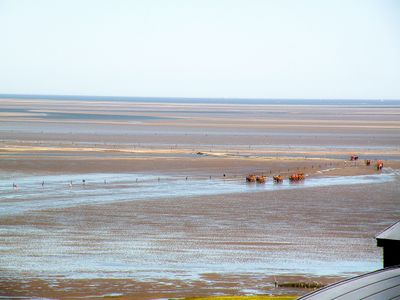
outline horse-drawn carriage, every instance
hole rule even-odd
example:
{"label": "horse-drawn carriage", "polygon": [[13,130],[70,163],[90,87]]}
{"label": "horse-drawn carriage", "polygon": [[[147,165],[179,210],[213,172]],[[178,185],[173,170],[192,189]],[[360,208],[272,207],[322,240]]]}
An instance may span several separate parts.
{"label": "horse-drawn carriage", "polygon": [[284,177],[280,175],[277,175],[273,176],[273,179],[275,183],[282,183],[284,178]]}
{"label": "horse-drawn carriage", "polygon": [[250,182],[251,183],[255,182],[260,183],[265,183],[266,181],[266,176],[262,175],[257,175],[251,174],[246,176],[246,182]]}
{"label": "horse-drawn carriage", "polygon": [[304,173],[295,173],[289,176],[289,180],[292,182],[296,182],[301,181],[305,179],[305,177]]}

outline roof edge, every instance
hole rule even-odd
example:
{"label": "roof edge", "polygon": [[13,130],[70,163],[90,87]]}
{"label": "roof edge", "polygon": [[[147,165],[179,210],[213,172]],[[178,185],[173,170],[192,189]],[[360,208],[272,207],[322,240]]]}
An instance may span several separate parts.
{"label": "roof edge", "polygon": [[386,239],[384,238],[380,238],[379,236],[383,234],[385,232],[389,230],[393,227],[400,223],[400,220],[396,222],[386,228],[375,236],[375,239]]}
{"label": "roof edge", "polygon": [[356,276],[339,281],[317,290],[306,294],[296,299],[299,300],[305,300],[309,298],[310,296],[314,296],[320,293],[330,289],[334,288],[352,281],[375,274],[383,272],[394,269],[399,269],[400,265],[395,265],[397,266],[392,266],[381,269],[366,273]]}

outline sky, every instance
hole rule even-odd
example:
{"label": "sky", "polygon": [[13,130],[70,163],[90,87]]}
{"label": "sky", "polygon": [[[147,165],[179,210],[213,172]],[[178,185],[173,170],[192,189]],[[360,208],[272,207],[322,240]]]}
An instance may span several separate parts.
{"label": "sky", "polygon": [[358,99],[400,99],[400,0],[337,0],[333,1],[283,0],[131,0],[0,0],[0,93],[158,97],[265,98]]}

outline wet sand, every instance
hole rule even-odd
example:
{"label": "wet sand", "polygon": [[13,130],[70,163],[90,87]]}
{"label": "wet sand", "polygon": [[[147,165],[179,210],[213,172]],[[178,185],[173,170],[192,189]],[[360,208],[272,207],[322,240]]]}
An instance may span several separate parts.
{"label": "wet sand", "polygon": [[[400,191],[398,182],[375,185],[355,185],[232,194],[201,197],[144,200],[80,206],[58,209],[32,211],[19,216],[1,217],[2,227],[3,252],[1,288],[3,295],[47,297],[98,296],[106,294],[117,293],[137,299],[153,299],[156,295],[162,297],[173,297],[194,295],[263,293],[303,293],[307,291],[274,287],[274,281],[284,282],[297,280],[304,281],[332,282],[340,278],[381,267],[381,250],[376,247],[374,235],[394,220],[399,214],[398,196]],[[7,259],[14,256],[14,262]],[[7,251],[7,246],[14,248]]]}
{"label": "wet sand", "polygon": [[[56,298],[126,296],[144,299],[222,294],[283,293],[303,294],[308,291],[274,287],[274,281],[316,281],[325,283],[381,267],[381,249],[377,248],[374,236],[398,218],[400,212],[399,157],[400,123],[399,108],[295,107],[266,105],[253,107],[225,105],[122,103],[96,103],[77,101],[66,108],[63,101],[26,100],[12,101],[2,100],[0,113],[0,155],[2,180],[21,181],[18,192],[13,193],[12,186],[2,195],[14,205],[31,199],[22,193],[29,190],[20,178],[33,175],[38,186],[33,188],[38,193],[42,176],[65,176],[65,190],[70,175],[88,176],[103,173],[111,176],[126,173],[140,177],[151,176],[154,189],[163,187],[163,179],[172,177],[199,188],[202,182],[207,185],[210,175],[220,191],[216,194],[161,196],[149,199],[127,198],[122,201],[87,203],[57,207],[48,207],[0,216],[1,231],[0,296],[18,296]],[[242,190],[244,176],[249,173],[263,173],[267,176],[305,171],[307,183],[320,178],[366,176],[380,175],[375,169],[364,165],[363,159],[385,159],[384,175],[394,171],[390,181],[366,183],[319,185],[288,189]],[[91,192],[106,194],[123,187],[123,183],[109,181],[106,189],[98,183]],[[88,118],[59,114],[64,112],[96,115]],[[51,190],[45,190],[40,201],[52,201]],[[360,154],[360,162],[348,162],[349,154]],[[58,113],[57,118],[49,118],[49,112]],[[240,187],[235,193],[225,189]],[[131,115],[145,118],[125,119]],[[86,192],[90,191],[91,184],[88,180]],[[4,198],[0,208],[5,208]],[[111,115],[104,118],[98,114]]]}

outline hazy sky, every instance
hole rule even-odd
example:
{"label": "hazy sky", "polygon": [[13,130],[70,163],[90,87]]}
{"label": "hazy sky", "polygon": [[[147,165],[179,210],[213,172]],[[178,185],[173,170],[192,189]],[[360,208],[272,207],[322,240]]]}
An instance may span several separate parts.
{"label": "hazy sky", "polygon": [[400,0],[344,1],[226,0],[145,0],[139,1],[65,0],[0,0],[0,93],[148,96],[270,98],[359,98],[400,99]]}

